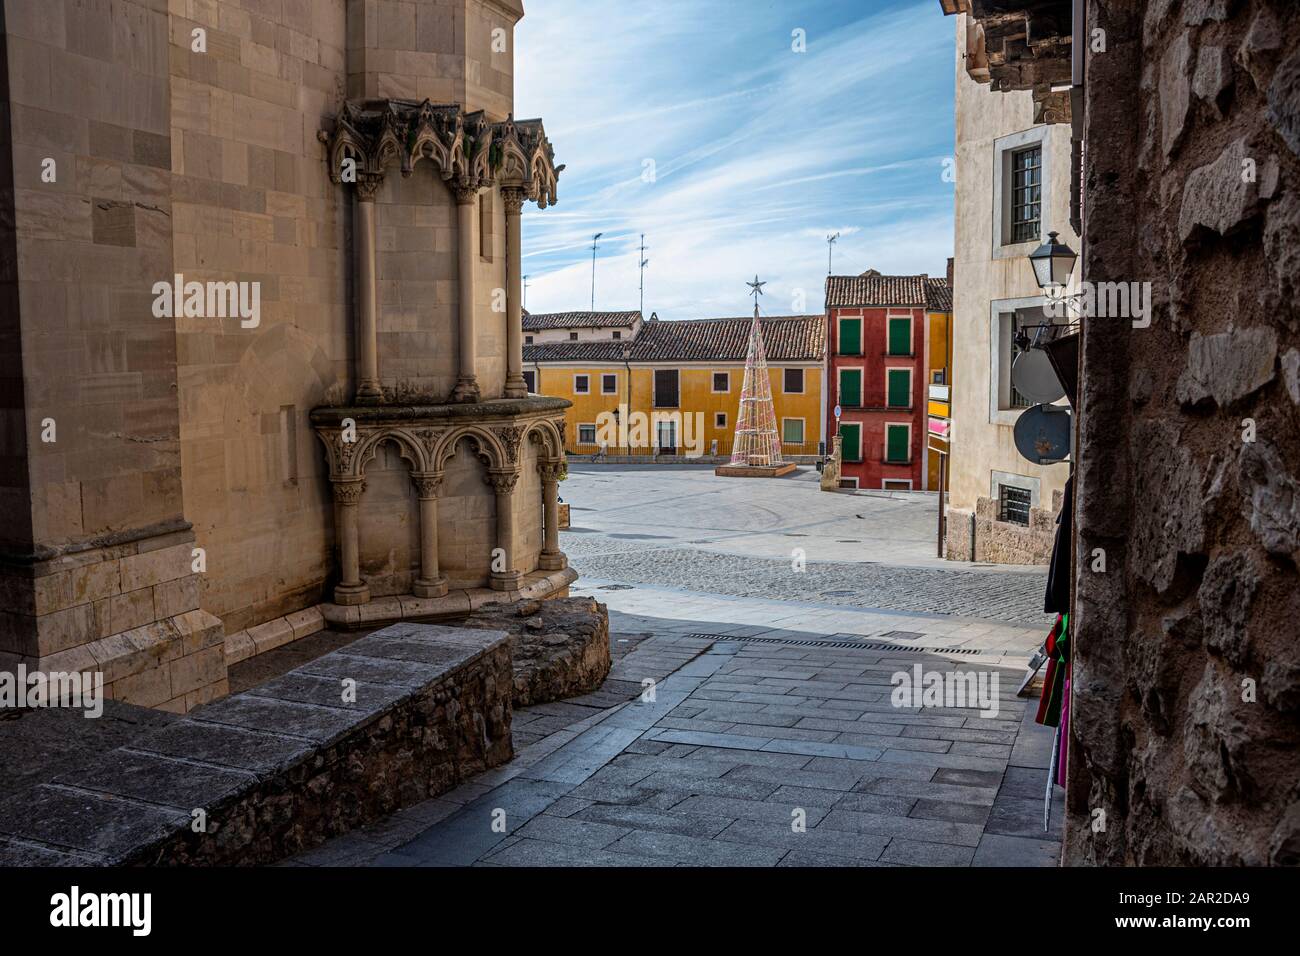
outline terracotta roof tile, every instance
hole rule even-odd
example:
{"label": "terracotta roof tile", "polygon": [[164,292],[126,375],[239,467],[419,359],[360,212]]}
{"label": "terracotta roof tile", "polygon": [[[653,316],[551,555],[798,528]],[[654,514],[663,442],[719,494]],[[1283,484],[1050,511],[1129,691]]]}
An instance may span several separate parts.
{"label": "terracotta roof tile", "polygon": [[593,340],[524,345],[523,350],[523,361],[527,363],[546,362],[566,362],[581,361],[601,363],[616,362],[623,362],[623,348],[632,343],[622,340]]}
{"label": "terracotta roof tile", "polygon": [[[645,324],[633,343],[633,361],[675,360],[698,361],[718,360],[743,361],[746,357],[752,316],[695,320],[661,321]],[[767,361],[787,361],[822,360],[825,347],[825,320],[823,315],[761,318],[761,324]]]}
{"label": "terracotta roof tile", "polygon": [[[570,361],[623,362],[623,347],[629,347],[631,362],[672,361],[745,361],[751,317],[735,317],[697,320],[665,320],[644,323],[634,340],[573,342],[524,346],[525,362]],[[825,317],[821,315],[787,317],[767,317],[760,319],[768,362],[795,361],[821,361],[825,351]]]}
{"label": "terracotta roof tile", "polygon": [[927,276],[923,274],[900,276],[883,275],[872,270],[857,276],[828,276],[825,284],[827,308],[839,307],[880,306],[925,307],[927,303]]}
{"label": "terracotta roof tile", "polygon": [[953,312],[953,298],[952,289],[946,278],[932,278],[926,280],[927,301],[926,306],[929,311],[938,312]]}
{"label": "terracotta roof tile", "polygon": [[603,312],[580,311],[553,313],[524,313],[523,318],[523,330],[527,332],[558,329],[595,328],[618,328],[631,327],[640,316],[640,311]]}

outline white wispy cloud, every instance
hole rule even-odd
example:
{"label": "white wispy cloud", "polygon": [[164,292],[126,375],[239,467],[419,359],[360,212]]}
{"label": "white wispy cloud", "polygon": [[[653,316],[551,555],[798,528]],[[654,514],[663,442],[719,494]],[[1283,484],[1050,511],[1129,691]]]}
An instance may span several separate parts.
{"label": "white wispy cloud", "polygon": [[[559,207],[524,214],[524,267],[529,276],[528,307],[536,312],[586,308],[591,300],[591,235],[601,231],[596,280],[596,308],[636,308],[638,301],[638,240],[644,232],[648,249],[645,308],[667,319],[742,314],[749,304],[743,282],[757,272],[770,282],[762,306],[772,315],[821,311],[828,234],[840,232],[834,251],[836,272],[942,273],[952,242],[952,188],[941,176],[952,143],[953,27],[931,0],[892,3],[789,0],[779,10],[747,0],[614,2],[593,6],[568,0],[531,0],[516,34],[516,115],[543,117],[563,171]],[[806,30],[807,53],[791,51],[791,30]]]}

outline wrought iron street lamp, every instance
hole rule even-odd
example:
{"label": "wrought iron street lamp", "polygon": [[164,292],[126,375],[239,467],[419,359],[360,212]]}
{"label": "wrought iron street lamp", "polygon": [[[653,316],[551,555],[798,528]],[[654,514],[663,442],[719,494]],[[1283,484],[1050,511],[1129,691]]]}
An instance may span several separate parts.
{"label": "wrought iron street lamp", "polygon": [[1028,257],[1032,266],[1038,286],[1043,289],[1059,289],[1067,284],[1078,255],[1068,246],[1058,241],[1058,232],[1049,232],[1048,239]]}

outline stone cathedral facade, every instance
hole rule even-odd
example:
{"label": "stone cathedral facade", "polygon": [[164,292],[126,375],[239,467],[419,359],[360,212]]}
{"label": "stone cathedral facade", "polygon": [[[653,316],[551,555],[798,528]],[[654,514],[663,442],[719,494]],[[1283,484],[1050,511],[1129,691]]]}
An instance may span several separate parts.
{"label": "stone cathedral facade", "polygon": [[558,547],[556,496],[563,463],[565,401],[529,395],[522,375],[520,217],[524,204],[553,205],[560,170],[540,120],[513,119],[514,26],[524,13],[518,0],[136,0],[64,5],[4,0],[4,115],[0,128],[0,353],[0,667],[102,673],[110,697],[182,712],[226,692],[228,664],[325,628],[461,613],[490,600],[563,595],[574,576]]}

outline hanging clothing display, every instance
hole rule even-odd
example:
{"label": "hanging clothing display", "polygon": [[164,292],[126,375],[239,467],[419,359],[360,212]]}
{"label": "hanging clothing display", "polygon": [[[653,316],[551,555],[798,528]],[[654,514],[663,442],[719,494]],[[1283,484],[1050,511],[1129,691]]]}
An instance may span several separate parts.
{"label": "hanging clothing display", "polygon": [[1056,519],[1057,525],[1047,582],[1044,609],[1048,613],[1063,614],[1069,612],[1073,561],[1072,522],[1073,473],[1064,484],[1061,509]]}
{"label": "hanging clothing display", "polygon": [[1036,722],[1050,726],[1059,726],[1064,695],[1064,683],[1067,675],[1069,638],[1068,633],[1069,613],[1058,615],[1046,642],[1046,646],[1049,657],[1041,696],[1036,716]]}

